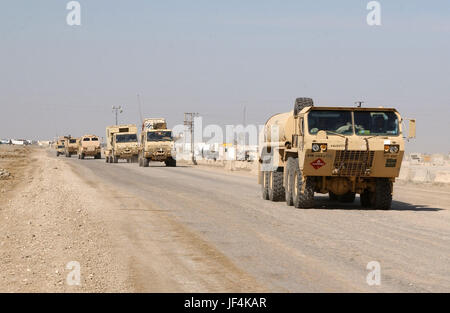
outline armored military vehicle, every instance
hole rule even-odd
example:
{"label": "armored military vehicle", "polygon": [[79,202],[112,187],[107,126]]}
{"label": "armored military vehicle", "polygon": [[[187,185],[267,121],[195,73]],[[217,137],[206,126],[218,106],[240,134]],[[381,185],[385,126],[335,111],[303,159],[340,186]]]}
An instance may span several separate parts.
{"label": "armored military vehicle", "polygon": [[138,146],[137,129],[136,125],[132,124],[128,124],[126,125],[120,125],[110,126],[106,128],[106,141],[105,158],[107,163],[118,163],[118,159],[125,159],[129,163],[136,163],[138,159]]}
{"label": "armored military vehicle", "polygon": [[56,152],[56,156],[59,157],[59,155],[63,155],[65,152],[65,145],[66,137],[59,137],[56,142],[55,145]]}
{"label": "armored military vehicle", "polygon": [[66,157],[70,157],[73,155],[79,154],[78,153],[78,151],[79,139],[68,136],[69,137],[65,137],[64,148],[64,153]]}
{"label": "armored military vehicle", "polygon": [[[294,205],[298,208],[310,208],[314,206],[314,193],[329,194],[329,199],[350,203],[354,201],[356,194],[360,194],[360,202],[362,206],[377,209],[391,209],[393,184],[400,171],[405,145],[404,139],[405,131],[402,124],[404,120],[395,108],[319,107],[313,105],[313,100],[309,98],[297,98],[293,111],[276,115],[270,118],[265,125],[259,156],[259,172],[258,181],[262,186],[262,195],[265,200],[280,201],[285,200],[288,205]],[[409,138],[415,137],[415,120],[409,120]]]}
{"label": "armored military vehicle", "polygon": [[80,138],[78,148],[78,157],[79,159],[83,159],[88,156],[90,157],[94,157],[96,159],[100,159],[101,157],[101,149],[100,140],[98,136],[94,135],[85,135]]}
{"label": "armored military vehicle", "polygon": [[148,167],[150,161],[155,161],[164,162],[167,166],[174,167],[176,166],[176,162],[174,150],[174,141],[172,137],[172,131],[167,128],[167,124],[165,118],[148,118],[143,121],[140,139],[139,154],[139,166],[144,167]]}

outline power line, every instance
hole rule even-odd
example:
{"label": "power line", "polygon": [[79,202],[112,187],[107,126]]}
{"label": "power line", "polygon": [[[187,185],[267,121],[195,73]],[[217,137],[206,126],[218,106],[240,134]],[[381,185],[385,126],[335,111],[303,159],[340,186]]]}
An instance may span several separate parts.
{"label": "power line", "polygon": [[115,107],[117,106],[113,106],[112,109],[113,113],[115,110],[115,125],[118,125],[118,113],[122,113],[123,111],[121,106]]}

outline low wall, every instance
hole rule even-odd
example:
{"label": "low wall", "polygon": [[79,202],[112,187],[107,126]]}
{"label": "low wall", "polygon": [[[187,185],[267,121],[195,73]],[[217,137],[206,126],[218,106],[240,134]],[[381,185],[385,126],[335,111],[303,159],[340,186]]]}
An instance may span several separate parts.
{"label": "low wall", "polygon": [[[258,166],[257,162],[238,161],[220,160],[215,161],[213,160],[197,160],[197,164],[200,166],[205,166],[218,168],[229,171],[241,171],[248,172],[252,174],[257,174]],[[192,164],[192,162],[188,161],[177,161],[177,163],[181,163]]]}
{"label": "low wall", "polygon": [[400,181],[416,183],[431,183],[446,184],[450,184],[450,166],[435,166],[416,164],[418,165],[410,164],[402,165],[402,166],[398,180]]}

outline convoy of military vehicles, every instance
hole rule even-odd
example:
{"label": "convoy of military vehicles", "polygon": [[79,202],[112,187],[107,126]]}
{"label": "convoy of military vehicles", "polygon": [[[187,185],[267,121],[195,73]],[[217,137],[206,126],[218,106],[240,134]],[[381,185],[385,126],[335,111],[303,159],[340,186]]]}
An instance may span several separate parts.
{"label": "convoy of military vehicles", "polygon": [[[415,138],[415,120],[409,119],[409,135],[405,136],[403,124],[406,120],[393,108],[331,107],[315,107],[311,98],[298,98],[295,102],[293,111],[274,115],[266,122],[259,149],[258,182],[261,186],[263,200],[283,201],[298,208],[314,208],[314,193],[327,194],[331,200],[346,203],[354,202],[356,194],[360,195],[361,207],[386,210],[391,208],[394,181],[399,174],[405,147],[404,138]],[[163,162],[169,167],[176,167],[173,135],[164,118],[148,118],[143,121],[139,138],[136,124],[107,126],[106,131],[106,145],[104,151],[106,163],[118,163],[122,158],[129,163],[138,163],[142,167],[148,167],[151,161]],[[79,138],[61,137],[55,142],[56,156],[64,154],[67,158],[76,153],[81,160],[88,156],[101,159],[101,148],[100,137],[93,135],[86,135]]]}

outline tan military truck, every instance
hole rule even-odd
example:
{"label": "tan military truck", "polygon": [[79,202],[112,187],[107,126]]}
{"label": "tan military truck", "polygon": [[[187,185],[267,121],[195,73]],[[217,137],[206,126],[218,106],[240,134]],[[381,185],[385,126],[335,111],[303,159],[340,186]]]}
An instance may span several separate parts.
{"label": "tan military truck", "polygon": [[105,155],[106,163],[118,163],[118,159],[125,159],[129,163],[137,163],[138,157],[138,147],[139,149],[137,134],[137,129],[136,125],[132,124],[128,124],[126,125],[120,125],[110,126],[106,128],[106,142]]}
{"label": "tan military truck", "polygon": [[[263,137],[260,147],[258,182],[262,185],[262,195],[265,200],[280,201],[285,200],[288,205],[293,205],[298,208],[310,208],[314,206],[314,193],[329,194],[330,199],[350,203],[355,200],[355,194],[360,194],[360,202],[362,206],[377,209],[391,209],[393,184],[399,173],[404,151],[404,132],[401,115],[393,108],[325,107],[315,107],[311,98],[297,98],[293,111],[276,115],[270,118],[265,125]],[[409,138],[415,138],[415,120],[409,120]]]}
{"label": "tan military truck", "polygon": [[69,136],[67,137],[65,137],[64,152],[64,153],[66,157],[70,157],[73,155],[79,154],[78,153],[79,138],[73,138]]}
{"label": "tan military truck", "polygon": [[56,152],[56,156],[59,157],[59,155],[63,155],[65,152],[65,143],[66,137],[59,137],[56,142],[55,145]]}
{"label": "tan military truck", "polygon": [[88,156],[93,157],[96,159],[100,159],[101,157],[101,149],[100,140],[98,136],[94,135],[85,135],[80,138],[78,146],[78,157],[79,159],[83,159]]}
{"label": "tan military truck", "polygon": [[172,167],[176,167],[176,162],[174,150],[174,141],[172,137],[172,131],[167,128],[166,120],[162,118],[148,118],[143,121],[140,139],[139,154],[139,166],[144,167],[148,167],[150,161],[154,161],[165,162],[166,166]]}

